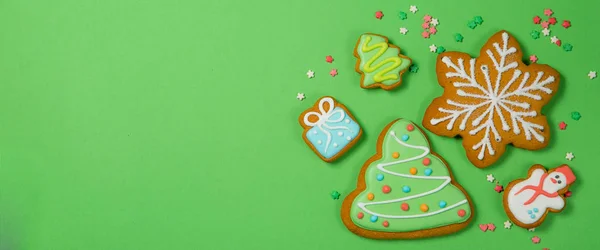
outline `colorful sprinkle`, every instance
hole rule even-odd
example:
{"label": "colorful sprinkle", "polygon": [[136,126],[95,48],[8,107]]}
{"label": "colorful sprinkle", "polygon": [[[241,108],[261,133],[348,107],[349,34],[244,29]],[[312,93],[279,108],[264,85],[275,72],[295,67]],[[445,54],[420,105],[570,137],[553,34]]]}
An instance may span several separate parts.
{"label": "colorful sprinkle", "polygon": [[430,36],[429,32],[427,31],[423,31],[421,35],[422,35],[423,38],[429,38]]}
{"label": "colorful sprinkle", "polygon": [[387,221],[385,221],[381,224],[385,227],[389,227],[389,222]]}
{"label": "colorful sprinkle", "polygon": [[536,244],[540,243],[541,239],[537,236],[535,236],[532,238],[532,242],[535,244]]}
{"label": "colorful sprinkle", "polygon": [[430,25],[429,26],[429,22],[425,22],[422,24],[422,28],[424,29],[428,29]]}
{"label": "colorful sprinkle", "polygon": [[570,160],[568,161],[572,161],[574,158],[574,154],[571,152],[567,152],[569,153],[566,153],[565,159]]}
{"label": "colorful sprinkle", "polygon": [[424,164],[422,165],[429,166],[431,164],[431,160],[428,158],[424,158],[422,162]]}
{"label": "colorful sprinkle", "polygon": [[563,50],[568,51],[566,52],[572,51],[573,47],[571,44],[567,43],[563,45]]}
{"label": "colorful sprinkle", "polygon": [[392,152],[392,157],[397,159],[398,157],[399,159],[399,155],[400,156],[398,152],[394,152],[393,154]]}
{"label": "colorful sprinkle", "polygon": [[474,16],[474,21],[477,25],[481,25],[483,22],[483,18],[480,16],[476,16],[475,18]]}
{"label": "colorful sprinkle", "polygon": [[419,68],[416,64],[414,64],[409,67],[409,71],[412,73],[417,73]]}
{"label": "colorful sprinkle", "polygon": [[568,190],[570,191],[568,191],[563,195],[567,198],[568,198],[572,196],[572,191]]}
{"label": "colorful sprinkle", "polygon": [[540,211],[536,208],[534,208],[533,211],[534,212],[536,213]]}
{"label": "colorful sprinkle", "polygon": [[331,197],[335,200],[339,199],[340,195],[340,193],[336,191],[334,191],[331,193]]}
{"label": "colorful sprinkle", "polygon": [[586,76],[588,76],[590,80],[595,79],[597,76],[597,72],[595,71],[589,71],[588,75]]}
{"label": "colorful sprinkle", "polygon": [[551,25],[555,25],[557,22],[556,18],[554,17],[552,17],[548,19],[549,24]]}
{"label": "colorful sprinkle", "polygon": [[407,19],[407,13],[401,11],[398,15],[401,20],[403,20]]}
{"label": "colorful sprinkle", "polygon": [[411,169],[409,170],[412,175],[416,175],[418,171],[417,170],[415,167],[411,167],[413,168],[409,168]]}
{"label": "colorful sprinkle", "polygon": [[530,34],[533,39],[538,39],[540,37],[540,33],[539,31],[535,31],[535,30],[530,33]]}
{"label": "colorful sprinkle", "polygon": [[437,29],[434,27],[430,27],[429,29],[429,33],[432,34],[436,34],[437,33]]}
{"label": "colorful sprinkle", "polygon": [[408,124],[406,128],[408,132],[409,131],[410,132],[414,130],[414,126],[412,124]]}
{"label": "colorful sprinkle", "polygon": [[378,181],[382,181],[384,179],[384,175],[382,174],[377,174],[376,178]]}
{"label": "colorful sprinkle", "polygon": [[436,53],[440,54],[446,51],[446,50],[443,46],[439,46],[438,48],[437,46],[437,49]]}
{"label": "colorful sprinkle", "polygon": [[466,215],[466,211],[464,209],[460,209],[457,213],[459,217],[464,217]]}
{"label": "colorful sprinkle", "polygon": [[578,112],[573,112],[572,111],[571,116],[572,119],[577,121],[582,117],[580,113]]}
{"label": "colorful sprinkle", "polygon": [[429,15],[425,15],[423,19],[425,22],[430,22],[432,17]]}
{"label": "colorful sprinkle", "polygon": [[333,69],[328,73],[333,77],[334,77],[338,74],[337,69]]}
{"label": "colorful sprinkle", "polygon": [[375,16],[376,18],[381,20],[383,16],[384,16],[382,11],[377,11],[375,14]]}
{"label": "colorful sprinkle", "polygon": [[404,193],[409,193],[411,190],[409,186],[404,186],[403,185],[402,190]]}
{"label": "colorful sprinkle", "polygon": [[429,208],[426,204],[422,204],[420,207],[420,209],[422,212],[426,212],[430,209]]}
{"label": "colorful sprinkle", "polygon": [[477,23],[474,21],[472,20],[468,22],[467,26],[472,29],[475,29],[477,27]]}
{"label": "colorful sprinkle", "polygon": [[388,185],[384,185],[382,188],[382,192],[386,194],[390,193],[391,191],[391,187]]}
{"label": "colorful sprinkle", "polygon": [[326,62],[328,63],[332,63],[334,60],[332,56],[331,55],[327,55],[329,56],[326,56]]}
{"label": "colorful sprinkle", "polygon": [[374,194],[372,193],[368,193],[367,198],[369,200],[373,200],[374,198]]}
{"label": "colorful sprinkle", "polygon": [[540,24],[541,20],[542,19],[538,16],[535,16],[533,19],[534,24]]}
{"label": "colorful sprinkle", "polygon": [[550,9],[545,9],[544,11],[544,15],[549,16],[551,16],[553,13],[554,12]]}
{"label": "colorful sprinkle", "polygon": [[430,176],[432,173],[432,169],[431,168],[427,168],[424,170],[424,174],[427,176]]}
{"label": "colorful sprinkle", "polygon": [[464,37],[460,34],[458,32],[454,37],[456,42],[463,42]]}
{"label": "colorful sprinkle", "polygon": [[404,211],[408,211],[409,209],[409,205],[406,203],[402,203],[401,205],[401,209]]}
{"label": "colorful sprinkle", "polygon": [[571,27],[571,22],[568,20],[564,20],[562,24],[562,26],[566,29],[570,27]]}
{"label": "colorful sprinkle", "polygon": [[378,216],[374,215],[373,214],[370,218],[371,223],[372,222],[376,222],[378,220]]}
{"label": "colorful sprinkle", "polygon": [[493,189],[497,192],[500,193],[504,191],[503,186],[501,185],[495,185],[497,186]]}
{"label": "colorful sprinkle", "polygon": [[539,60],[538,59],[536,55],[531,55],[529,58],[529,60],[533,63],[535,63]]}
{"label": "colorful sprinkle", "polygon": [[357,215],[358,220],[359,219],[362,219],[364,216],[365,215],[361,212],[360,211]]}
{"label": "colorful sprinkle", "polygon": [[489,223],[488,226],[488,230],[493,231],[497,228],[496,227],[493,223]]}
{"label": "colorful sprinkle", "polygon": [[567,128],[567,124],[563,121],[559,123],[559,129],[561,130],[565,130]]}
{"label": "colorful sprinkle", "polygon": [[401,139],[406,142],[407,140],[408,142],[409,136],[408,135],[402,135]]}
{"label": "colorful sprinkle", "polygon": [[541,21],[541,26],[544,28],[548,28],[550,23],[547,21],[543,21],[542,23]]}
{"label": "colorful sprinkle", "polygon": [[448,204],[444,201],[440,201],[439,203],[439,207],[441,208],[445,208],[447,205]]}

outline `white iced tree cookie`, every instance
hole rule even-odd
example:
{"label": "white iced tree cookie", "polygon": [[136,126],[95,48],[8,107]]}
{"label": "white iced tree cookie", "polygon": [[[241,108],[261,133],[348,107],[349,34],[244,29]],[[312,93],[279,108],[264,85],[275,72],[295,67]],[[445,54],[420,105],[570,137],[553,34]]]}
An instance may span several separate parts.
{"label": "white iced tree cookie", "polygon": [[435,99],[427,109],[423,122],[424,127],[438,135],[452,137],[459,136],[463,138],[463,143],[470,161],[479,168],[487,167],[499,159],[504,152],[506,145],[511,144],[517,147],[532,150],[541,149],[548,144],[550,134],[546,117],[541,114],[541,109],[557,91],[560,79],[558,72],[549,66],[539,64],[525,65],[522,61],[523,54],[517,41],[507,31],[501,31],[491,37],[481,49],[479,58],[472,58],[467,53],[455,52],[446,52],[439,55],[436,67],[438,82],[444,89],[443,95]]}

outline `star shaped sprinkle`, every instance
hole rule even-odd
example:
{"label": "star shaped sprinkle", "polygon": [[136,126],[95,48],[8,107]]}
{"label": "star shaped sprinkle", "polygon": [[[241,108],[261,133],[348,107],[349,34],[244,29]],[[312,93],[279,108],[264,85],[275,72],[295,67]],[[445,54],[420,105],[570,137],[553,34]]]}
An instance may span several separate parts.
{"label": "star shaped sprinkle", "polygon": [[328,73],[333,77],[334,77],[338,74],[337,69],[333,69]]}
{"label": "star shaped sprinkle", "polygon": [[561,130],[565,130],[567,126],[567,124],[563,121],[562,120],[559,124],[559,129]]}
{"label": "star shaped sprinkle", "polygon": [[567,43],[565,43],[562,47],[564,48],[562,49],[568,52],[572,51],[573,47],[571,44]]}
{"label": "star shaped sprinkle", "polygon": [[440,47],[437,47],[436,53],[440,54],[446,51],[446,49],[442,46],[438,46]]}
{"label": "star shaped sprinkle", "polygon": [[549,26],[549,22],[547,21],[543,21],[542,23],[541,21],[541,26],[544,28],[548,28]]}
{"label": "star shaped sprinkle", "polygon": [[491,224],[488,224],[488,230],[493,231],[497,228],[496,227],[493,223],[489,223]]}
{"label": "star shaped sprinkle", "polygon": [[473,21],[469,21],[467,25],[469,28],[474,29],[477,27],[477,23],[476,22],[472,20]]}
{"label": "star shaped sprinkle", "polygon": [[531,239],[534,244],[536,244],[540,243],[541,239],[537,236],[535,236]]}
{"label": "star shaped sprinkle", "polygon": [[437,46],[436,46],[433,44],[429,46],[429,48],[430,52],[435,53],[437,50]]}
{"label": "star shaped sprinkle", "polygon": [[582,117],[580,113],[578,112],[573,112],[572,111],[571,116],[572,119],[577,121]]}
{"label": "star shaped sprinkle", "polygon": [[510,229],[512,227],[512,223],[508,220],[504,222],[504,228],[506,229]]}
{"label": "star shaped sprinkle", "polygon": [[534,232],[535,230],[535,228],[531,228],[527,230],[530,232]]}
{"label": "star shaped sprinkle", "polygon": [[550,25],[555,25],[557,22],[556,18],[554,17],[550,17],[548,21]]}
{"label": "star shaped sprinkle", "polygon": [[541,20],[542,19],[538,16],[535,16],[533,19],[534,24],[540,24]]}
{"label": "star shaped sprinkle", "polygon": [[495,185],[497,186],[493,189],[498,193],[502,193],[504,190],[502,185]]}
{"label": "star shaped sprinkle", "polygon": [[567,152],[565,157],[567,160],[572,161],[573,158],[574,160],[574,154],[571,152]]}
{"label": "star shaped sprinkle", "polygon": [[418,10],[418,8],[416,7],[417,6],[411,5],[409,9],[409,11],[413,13],[414,15]]}
{"label": "star shaped sprinkle", "polygon": [[550,40],[552,41],[550,42],[556,44],[559,40],[556,36],[552,36]]}
{"label": "star shaped sprinkle", "polygon": [[530,33],[530,34],[533,39],[538,39],[540,37],[540,33],[537,31],[535,30]]}
{"label": "star shaped sprinkle", "polygon": [[455,33],[455,41],[458,42],[462,42],[464,38],[461,34],[457,33],[456,35]]}
{"label": "star shaped sprinkle", "polygon": [[564,196],[567,198],[571,197],[572,195],[572,191],[568,190],[569,191],[565,192]]}
{"label": "star shaped sprinkle", "polygon": [[474,21],[477,25],[481,25],[483,22],[483,18],[480,16],[476,16],[475,18],[474,16]]}
{"label": "star shaped sprinkle", "polygon": [[383,17],[384,16],[382,11],[377,11],[375,14],[375,16],[376,18],[381,20]]}
{"label": "star shaped sprinkle", "polygon": [[408,31],[408,29],[404,27],[401,27],[399,30],[400,33],[404,35],[406,35],[406,34]]}
{"label": "star shaped sprinkle", "polygon": [[535,55],[530,55],[529,59],[532,63],[536,63],[538,60],[537,56]]}
{"label": "star shaped sprinkle", "polygon": [[439,20],[436,18],[432,18],[431,21],[431,25],[435,26],[439,25]]}
{"label": "star shaped sprinkle", "polygon": [[412,73],[417,73],[419,69],[419,67],[417,65],[413,64],[409,67],[409,71]]}
{"label": "star shaped sprinkle", "polygon": [[297,97],[296,98],[301,101],[305,99],[305,97],[304,93],[297,93]]}
{"label": "star shaped sprinkle", "polygon": [[334,59],[333,58],[331,55],[327,55],[329,56],[326,56],[326,62],[328,63],[332,63]]}
{"label": "star shaped sprinkle", "polygon": [[429,33],[432,34],[436,34],[437,33],[437,29],[435,27],[431,27],[430,29],[429,27]]}
{"label": "star shaped sprinkle", "polygon": [[550,30],[548,28],[544,28],[542,31],[543,35],[545,36],[549,36],[550,34]]}
{"label": "star shaped sprinkle", "polygon": [[401,11],[398,15],[401,20],[403,20],[407,19],[407,13]]}
{"label": "star shaped sprinkle", "polygon": [[559,39],[554,43],[558,46],[561,46],[562,43],[560,39]]}
{"label": "star shaped sprinkle", "polygon": [[492,174],[488,174],[486,177],[488,182],[494,182],[495,178]]}
{"label": "star shaped sprinkle", "polygon": [[335,191],[334,191],[331,193],[331,197],[335,200],[339,199],[339,198],[341,194],[339,192]]}
{"label": "star shaped sprinkle", "polygon": [[425,22],[422,24],[422,28],[424,29],[428,29],[430,25],[429,26],[429,22]]}
{"label": "star shaped sprinkle", "polygon": [[422,35],[423,38],[429,38],[430,36],[429,32],[426,30],[424,31],[423,31],[421,35]]}
{"label": "star shaped sprinkle", "polygon": [[430,22],[432,17],[431,16],[427,14],[427,15],[424,16],[423,19],[425,22]]}
{"label": "star shaped sprinkle", "polygon": [[553,13],[554,12],[550,9],[545,9],[544,11],[544,15],[549,16],[551,16]]}
{"label": "star shaped sprinkle", "polygon": [[588,74],[589,79],[593,79],[597,77],[597,72],[595,71],[590,71]]}
{"label": "star shaped sprinkle", "polygon": [[314,77],[315,72],[311,70],[308,70],[306,74],[309,79]]}
{"label": "star shaped sprinkle", "polygon": [[562,24],[562,25],[565,29],[569,29],[567,28],[571,27],[571,22],[568,20],[564,20]]}

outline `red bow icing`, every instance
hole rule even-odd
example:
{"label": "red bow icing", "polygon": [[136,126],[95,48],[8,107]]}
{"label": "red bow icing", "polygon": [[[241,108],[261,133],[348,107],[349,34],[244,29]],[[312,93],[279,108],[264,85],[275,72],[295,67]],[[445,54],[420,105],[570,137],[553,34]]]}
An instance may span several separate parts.
{"label": "red bow icing", "polygon": [[543,190],[544,182],[543,184],[544,179],[548,176],[548,173],[544,173],[541,177],[538,185],[528,185],[524,187],[516,193],[514,194],[517,195],[523,191],[528,190],[534,190],[535,192],[530,199],[525,202],[524,205],[528,205],[532,203],[539,195],[543,195],[550,198],[559,196],[558,192],[553,193],[549,193]]}

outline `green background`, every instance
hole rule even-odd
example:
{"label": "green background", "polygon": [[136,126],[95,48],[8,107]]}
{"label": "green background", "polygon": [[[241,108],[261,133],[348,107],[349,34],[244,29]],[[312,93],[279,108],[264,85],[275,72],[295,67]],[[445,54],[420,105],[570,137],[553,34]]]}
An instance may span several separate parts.
{"label": "green background", "polygon": [[[301,1],[182,0],[158,1],[128,0],[68,0],[44,1],[0,0],[0,249],[328,249],[543,249],[597,249],[600,244],[596,227],[600,220],[598,195],[593,193],[598,187],[597,132],[600,79],[589,80],[586,75],[591,70],[600,70],[597,31],[599,1],[472,1],[380,1],[309,0]],[[547,149],[531,152],[510,147],[500,162],[482,171],[468,163],[460,140],[429,135],[434,149],[448,161],[458,180],[473,198],[477,213],[471,226],[455,235],[431,239],[400,241],[378,241],[361,238],[347,231],[339,217],[341,202],[328,196],[335,189],[344,196],[354,189],[359,168],[375,151],[376,138],[385,125],[399,117],[419,122],[430,100],[442,93],[434,74],[435,55],[427,50],[431,43],[475,55],[488,37],[501,29],[509,30],[522,44],[526,55],[537,54],[540,63],[550,64],[563,74],[560,91],[545,109],[554,135]],[[515,227],[506,231],[501,224],[507,219],[501,204],[501,196],[493,191],[494,184],[486,182],[485,174],[493,173],[502,184],[525,175],[527,168],[536,162],[551,167],[567,162],[564,154],[571,151],[577,157],[570,163],[579,177],[563,214],[554,214],[534,233]],[[303,142],[297,116],[323,95],[332,95],[347,106],[365,129],[363,139],[343,158],[332,164],[323,163]],[[360,89],[352,53],[357,37],[365,31],[389,36],[421,69],[404,77],[405,83],[394,91]],[[528,34],[539,27],[531,23],[532,16],[543,15],[543,8],[552,8],[559,21],[552,33],[575,47],[570,53],[550,43],[547,36],[534,41]],[[427,41],[419,36],[422,17],[427,12],[440,20],[439,32]],[[396,16],[400,10],[407,12],[410,4],[416,4],[420,11],[403,22]],[[478,14],[486,21],[472,31],[465,24]],[[477,224],[496,223],[496,232],[480,232]],[[456,31],[466,36],[463,44],[452,41]],[[580,111],[584,117],[578,121],[570,120],[571,111]],[[573,27],[566,30],[559,25],[563,19],[571,19]],[[569,129],[560,132],[556,125],[564,119]],[[308,98],[301,102],[295,99],[297,92],[304,92]],[[535,246],[529,239],[537,234],[543,241]],[[326,73],[336,67],[340,73],[334,79]],[[312,68],[317,77],[308,80],[305,72]],[[385,13],[383,20],[373,18],[377,9]],[[410,30],[406,37],[399,34],[398,29],[403,26]],[[333,64],[325,63],[326,54],[336,58]]]}

